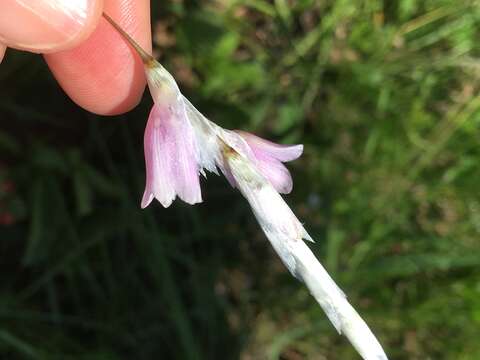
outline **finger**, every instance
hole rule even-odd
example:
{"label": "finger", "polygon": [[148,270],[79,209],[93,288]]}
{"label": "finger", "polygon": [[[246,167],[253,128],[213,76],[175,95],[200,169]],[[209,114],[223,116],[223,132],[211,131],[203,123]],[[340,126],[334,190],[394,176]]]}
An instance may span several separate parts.
{"label": "finger", "polygon": [[10,47],[35,52],[48,52],[59,51],[74,47],[90,35],[95,28],[100,17],[103,6],[103,0],[38,0],[34,1],[24,0],[2,0],[0,15],[0,42]]}
{"label": "finger", "polygon": [[[145,79],[142,61],[135,52],[109,23],[103,17],[92,35],[83,43],[74,49],[44,56],[54,75],[62,87],[75,103],[92,112],[105,115],[112,115],[126,112],[138,104],[145,87]],[[151,52],[150,13],[149,0],[105,0],[104,11],[108,14],[140,44],[146,51]]]}

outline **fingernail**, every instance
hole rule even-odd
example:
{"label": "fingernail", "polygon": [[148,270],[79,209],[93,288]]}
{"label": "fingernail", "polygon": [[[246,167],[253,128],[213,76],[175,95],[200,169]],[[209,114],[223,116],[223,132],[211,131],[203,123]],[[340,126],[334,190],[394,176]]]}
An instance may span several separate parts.
{"label": "fingernail", "polygon": [[93,29],[92,21],[96,23],[101,13],[102,1],[94,0],[38,0],[34,1],[28,0],[3,0],[0,15],[0,41],[8,46],[36,52],[47,52],[64,50],[84,37],[88,30],[89,25]]}

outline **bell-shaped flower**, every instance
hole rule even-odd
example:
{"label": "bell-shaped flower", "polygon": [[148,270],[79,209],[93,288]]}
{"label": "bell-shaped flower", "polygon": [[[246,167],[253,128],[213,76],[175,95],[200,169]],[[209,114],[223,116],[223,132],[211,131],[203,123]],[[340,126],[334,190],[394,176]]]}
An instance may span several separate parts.
{"label": "bell-shaped flower", "polygon": [[270,182],[279,193],[291,193],[293,186],[293,181],[289,171],[282,163],[294,160],[301,156],[303,149],[303,145],[280,145],[264,139],[247,132],[237,130],[236,132],[241,135],[251,149],[256,159],[258,169]]}
{"label": "bell-shaped flower", "polygon": [[259,170],[271,183],[276,190],[281,193],[290,193],[293,186],[293,182],[290,173],[283,163],[294,160],[301,156],[303,149],[303,145],[282,145],[274,143],[247,132],[239,130],[231,131],[220,127],[207,119],[185,98],[188,117],[195,130],[197,140],[200,145],[199,149],[201,161],[200,160],[201,167],[213,172],[217,173],[216,166],[220,169],[232,186],[236,188],[236,183],[229,170],[225,168],[223,158],[220,154],[219,139],[226,144],[255,163]]}
{"label": "bell-shaped flower", "polygon": [[199,179],[199,168],[197,160],[197,146],[192,127],[186,118],[183,102],[172,99],[164,99],[154,104],[147,123],[144,136],[144,147],[146,170],[146,186],[140,207],[145,208],[155,198],[165,207],[169,206],[177,195],[187,203],[194,204],[202,201]]}
{"label": "bell-shaped flower", "polygon": [[103,14],[106,19],[115,29],[121,33],[142,59],[148,84],[154,103],[148,119],[144,136],[144,147],[146,171],[146,186],[140,207],[145,208],[155,197],[164,207],[168,207],[177,196],[189,204],[194,204],[202,201],[199,179],[198,149],[192,126],[188,119],[184,99],[172,75],[149,54],[144,51],[117,23],[107,15]]}

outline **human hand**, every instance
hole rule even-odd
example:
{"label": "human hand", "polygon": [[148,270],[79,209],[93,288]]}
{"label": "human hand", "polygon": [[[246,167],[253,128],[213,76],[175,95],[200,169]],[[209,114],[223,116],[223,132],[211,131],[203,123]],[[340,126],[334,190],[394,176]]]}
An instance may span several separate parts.
{"label": "human hand", "polygon": [[125,41],[101,16],[103,10],[114,19],[147,51],[151,52],[150,11],[149,0],[38,0],[34,1],[24,0],[2,0],[0,15],[0,62],[7,47],[43,54],[50,69],[61,86],[74,102],[92,112],[104,115],[114,115],[128,111],[139,102],[145,86],[144,70],[142,62]]}

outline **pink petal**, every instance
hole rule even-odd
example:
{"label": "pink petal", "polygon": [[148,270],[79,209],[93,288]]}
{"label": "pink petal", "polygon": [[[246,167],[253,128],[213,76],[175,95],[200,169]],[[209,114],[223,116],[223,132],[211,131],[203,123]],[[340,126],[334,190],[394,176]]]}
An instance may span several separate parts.
{"label": "pink petal", "polygon": [[254,153],[263,153],[268,155],[282,162],[286,162],[294,160],[301,156],[303,149],[303,145],[300,144],[296,145],[280,145],[257,136],[247,132],[237,130],[236,132],[242,136],[251,148]]}
{"label": "pink petal", "polygon": [[178,196],[184,201],[190,204],[193,204],[202,202],[201,192],[199,180],[199,167],[196,154],[198,153],[193,129],[187,119],[184,105],[182,100],[178,107],[174,107],[173,112],[173,117],[174,121],[176,154],[174,154],[172,168],[175,179],[175,185]]}
{"label": "pink petal", "polygon": [[174,104],[155,104],[152,109],[146,127],[144,139],[144,145],[146,168],[146,186],[141,205],[143,209],[150,204],[154,197],[165,207],[169,206],[177,195],[187,203],[194,204],[202,201],[196,157],[196,146],[192,128],[186,119],[182,101]]}
{"label": "pink petal", "polygon": [[281,162],[275,160],[261,159],[257,158],[258,162],[257,166],[262,174],[267,178],[275,189],[280,193],[288,194],[292,191],[293,187],[293,181],[289,171]]}
{"label": "pink petal", "polygon": [[237,186],[236,182],[230,169],[228,166],[223,166],[221,169],[222,172],[225,177],[229,183],[232,187],[232,188],[236,188]]}
{"label": "pink petal", "polygon": [[174,181],[171,169],[171,159],[175,150],[173,146],[174,138],[173,140],[170,124],[171,117],[166,115],[162,109],[155,104],[151,111],[147,124],[144,137],[144,147],[146,167],[146,187],[142,201],[142,208],[148,206],[155,196],[164,207],[168,207],[175,197]]}
{"label": "pink petal", "polygon": [[252,151],[260,171],[270,182],[275,189],[280,193],[291,193],[293,186],[292,178],[287,168],[281,163],[284,162],[294,160],[302,154],[303,149],[303,145],[280,145],[261,138],[252,134],[242,131],[236,131],[247,143]]}

